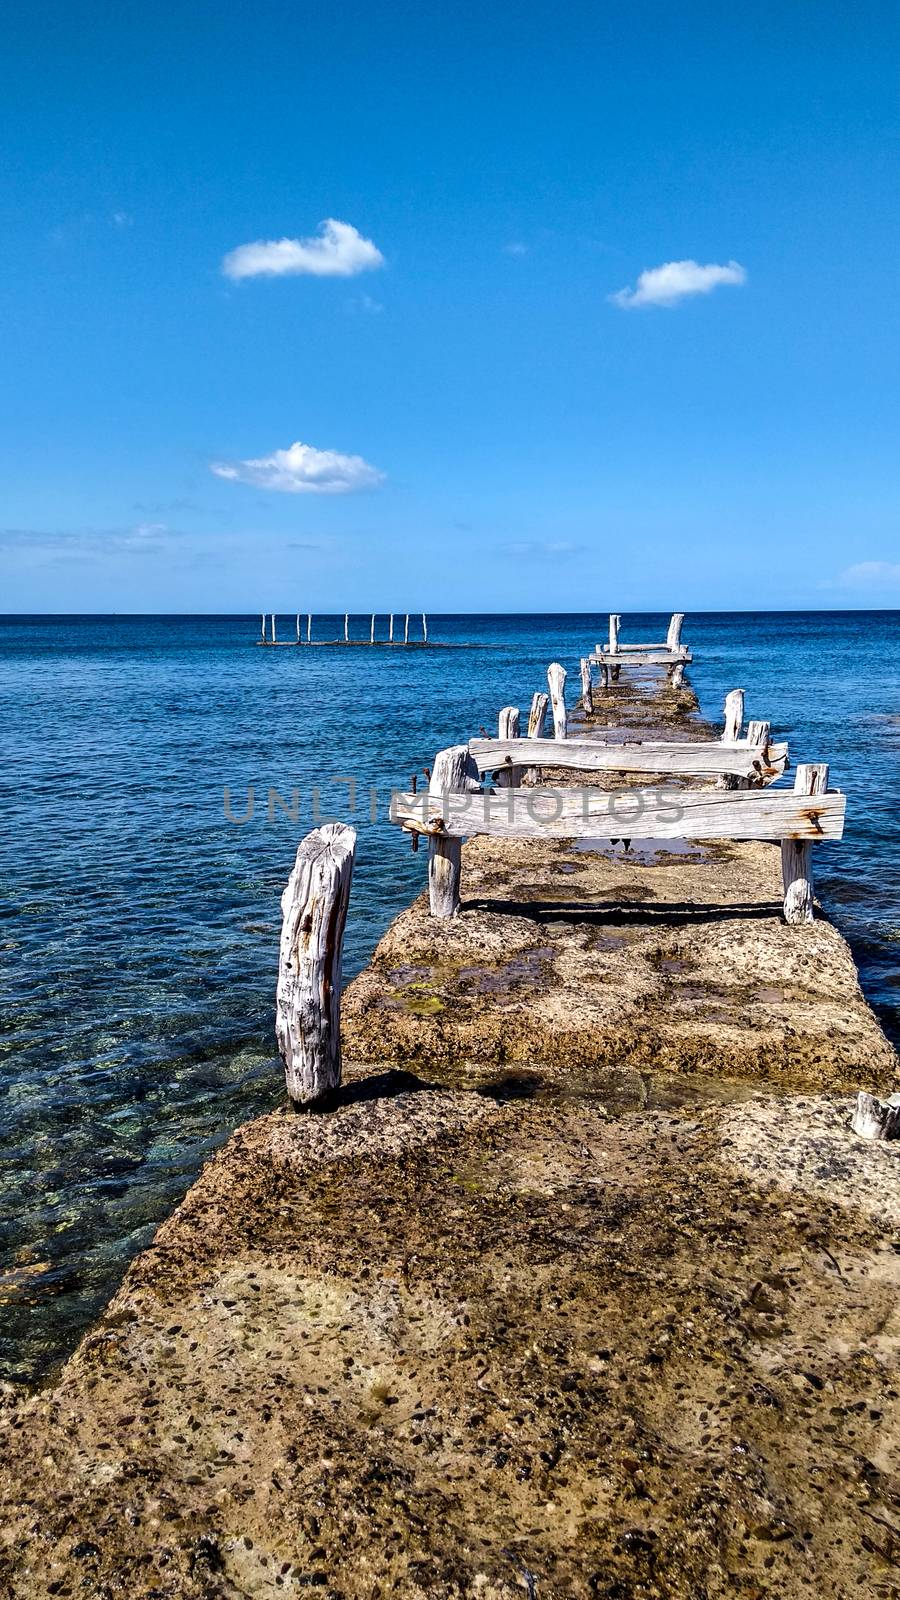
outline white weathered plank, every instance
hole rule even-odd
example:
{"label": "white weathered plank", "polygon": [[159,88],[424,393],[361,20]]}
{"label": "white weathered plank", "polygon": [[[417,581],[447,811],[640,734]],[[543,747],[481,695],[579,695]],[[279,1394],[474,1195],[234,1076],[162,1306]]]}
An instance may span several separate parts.
{"label": "white weathered plank", "polygon": [[[812,922],[814,918],[814,902],[811,854],[806,834],[785,839],[782,843],[782,870],[784,889],[784,915],[787,922],[793,924]],[[793,794],[800,803],[818,803],[820,797],[827,797],[829,765],[823,763],[811,764],[803,763],[797,766]]]}
{"label": "white weathered plank", "polygon": [[283,916],[276,997],[276,1037],[284,1068],[288,1095],[295,1105],[309,1104],[338,1087],[341,1076],[340,1020],[342,943],[351,884],[357,834],[350,826],[328,823],[312,832],[300,842],[293,868],[280,902]]}
{"label": "white weathered plank", "polygon": [[[539,766],[589,771],[665,773],[675,775],[713,776],[725,773],[750,778],[771,771],[773,778],[783,770],[788,746],[751,745],[741,742],[727,746],[716,740],[704,743],[675,742],[615,744],[591,740],[548,740],[539,741]],[[481,774],[521,759],[522,743],[502,739],[472,738],[467,745]],[[532,762],[536,756],[529,751]]]}
{"label": "white weathered plank", "polygon": [[559,740],[565,740],[567,735],[567,714],[565,700],[565,687],[567,676],[565,668],[559,663],[552,663],[548,668],[547,675],[554,728],[554,737]]}
{"label": "white weathered plank", "polygon": [[450,793],[443,796],[394,793],[391,803],[390,820],[413,830],[440,836],[447,843],[480,833],[501,837],[665,838],[791,840],[811,841],[836,840],[842,836],[846,799],[834,790],[811,798],[791,790],[695,791],[658,787],[610,791],[576,787],[555,789],[542,787],[534,789],[509,789],[496,793]]}
{"label": "white weathered plank", "polygon": [[[442,919],[457,915],[460,903],[461,855],[461,836],[450,836],[449,830],[438,835],[432,832],[429,838],[429,901],[431,914]],[[461,801],[481,787],[474,762],[464,744],[440,751],[435,758],[427,795],[418,797],[420,806],[435,807],[439,816],[454,800]]]}
{"label": "white weathered plank", "polygon": [[658,665],[671,666],[691,663],[693,659],[691,652],[686,647],[676,652],[666,650],[665,645],[657,647],[648,647],[644,650],[621,648],[614,653],[598,645],[590,658],[593,662],[610,667],[614,673],[621,667],[637,667]]}

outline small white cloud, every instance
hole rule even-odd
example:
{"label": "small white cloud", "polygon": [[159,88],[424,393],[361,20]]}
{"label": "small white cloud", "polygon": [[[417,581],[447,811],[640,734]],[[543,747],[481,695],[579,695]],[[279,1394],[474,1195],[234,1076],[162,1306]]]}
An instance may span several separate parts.
{"label": "small white cloud", "polygon": [[296,441],[288,449],[277,450],[267,457],[211,464],[211,471],[221,478],[279,492],[337,494],[372,488],[384,481],[385,474],[368,463],[360,456],[319,449]]}
{"label": "small white cloud", "polygon": [[523,256],[528,253],[528,246],[520,241],[510,241],[504,247],[505,253],[514,256]]}
{"label": "small white cloud", "polygon": [[670,306],[691,295],[707,294],[720,285],[740,286],[746,282],[747,274],[743,266],[734,261],[723,264],[700,264],[691,259],[665,263],[658,267],[642,271],[634,288],[625,288],[609,296],[610,302],[623,308],[632,308],[646,306]]}
{"label": "small white cloud", "polygon": [[115,211],[112,215],[112,221],[115,226],[119,228],[127,228],[133,226],[134,218],[130,213],[121,210]]}
{"label": "small white cloud", "polygon": [[304,239],[283,238],[275,241],[256,241],[236,248],[224,257],[221,267],[224,275],[234,280],[260,276],[310,275],[347,277],[383,266],[385,258],[372,241],[363,237],[351,224],[328,218],[320,226],[318,236]]}
{"label": "small white cloud", "polygon": [[894,563],[882,560],[868,560],[848,566],[829,587],[848,588],[857,588],[896,587],[900,586],[900,563]]}

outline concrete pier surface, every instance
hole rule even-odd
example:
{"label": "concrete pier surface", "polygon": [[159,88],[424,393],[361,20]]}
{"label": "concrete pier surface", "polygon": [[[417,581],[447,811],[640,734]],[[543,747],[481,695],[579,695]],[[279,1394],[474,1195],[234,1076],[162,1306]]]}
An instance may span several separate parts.
{"label": "concrete pier surface", "polygon": [[[666,855],[479,840],[464,848],[462,915],[438,927],[418,902],[396,921],[344,999],[345,1083],[331,1111],[301,1116],[278,1110],[239,1129],[207,1167],[55,1381],[28,1398],[7,1391],[0,1412],[0,1593],[146,1597],[393,1596],[514,1600],[900,1595],[900,1253],[899,1145],[863,1142],[849,1133],[850,1089],[895,1087],[896,1058],[860,992],[850,951],[828,921],[787,929],[779,918],[776,849],[730,844]],[[610,719],[695,733],[688,691],[612,691]]]}

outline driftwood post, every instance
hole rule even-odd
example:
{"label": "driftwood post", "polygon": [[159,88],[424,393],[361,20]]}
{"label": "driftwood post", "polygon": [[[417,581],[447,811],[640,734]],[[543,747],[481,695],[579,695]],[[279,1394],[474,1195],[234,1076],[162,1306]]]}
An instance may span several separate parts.
{"label": "driftwood post", "polygon": [[765,782],[766,770],[768,763],[767,755],[770,737],[770,722],[761,720],[751,720],[747,722],[746,743],[751,748],[761,747],[763,752],[763,764],[756,776],[750,776],[737,782],[736,787],[745,788],[760,786]]}
{"label": "driftwood post", "polygon": [[423,642],[427,643],[428,635],[426,614],[422,613]]}
{"label": "driftwood post", "polygon": [[900,1096],[893,1095],[886,1101],[863,1091],[859,1091],[851,1123],[851,1130],[862,1138],[881,1140],[900,1138]]}
{"label": "driftwood post", "polygon": [[408,644],[409,632],[409,614],[405,614],[404,635],[404,644]]}
{"label": "driftwood post", "polygon": [[274,612],[270,617],[271,639],[273,646],[276,642],[276,620]]}
{"label": "driftwood post", "polygon": [[261,613],[261,643],[266,644],[266,613]]}
{"label": "driftwood post", "polygon": [[374,644],[375,640],[375,614],[372,614],[371,618],[370,633],[370,644]]}
{"label": "driftwood post", "polygon": [[311,626],[312,618],[311,614],[307,614],[307,620],[306,641],[308,645],[311,641]]}
{"label": "driftwood post", "polygon": [[673,688],[680,688],[683,684],[685,666],[684,662],[677,662],[674,666],[671,672],[671,683]]}
{"label": "driftwood post", "polygon": [[560,663],[552,663],[548,668],[547,674],[554,728],[554,739],[565,740],[567,736],[567,718],[565,700],[565,688],[567,673]]}
{"label": "driftwood post", "polygon": [[[814,918],[811,855],[811,843],[805,840],[783,839],[781,844],[784,893],[784,917],[789,924],[812,922]],[[813,796],[825,793],[828,787],[829,768],[827,763],[800,764],[796,767],[794,791],[798,795]]]}
{"label": "driftwood post", "polygon": [[356,843],[356,831],[347,825],[328,823],[309,834],[300,843],[291,875],[280,901],[283,916],[276,1000],[276,1035],[289,1098],[296,1107],[313,1103],[338,1087],[341,1079],[340,1013],[342,944],[351,884]]}
{"label": "driftwood post", "polygon": [[589,714],[593,714],[593,695],[591,677],[591,666],[589,658],[581,658],[580,665],[581,686],[582,692],[581,698],[582,708]]}
{"label": "driftwood post", "polygon": [[[438,834],[429,834],[429,900],[431,916],[447,918],[457,915],[460,905],[462,839]],[[444,811],[449,813],[453,795],[462,795],[480,790],[481,786],[475,763],[465,744],[442,750],[436,756],[429,784],[429,795],[441,797]]]}
{"label": "driftwood post", "polygon": [[390,613],[389,622],[389,642],[393,644],[394,630],[394,615]]}
{"label": "driftwood post", "polygon": [[349,643],[349,613],[344,613],[344,641]]}
{"label": "driftwood post", "polygon": [[[543,738],[547,712],[549,707],[549,696],[542,692],[536,692],[533,697],[527,727],[527,738],[532,739],[538,739]],[[529,767],[526,771],[525,777],[532,783],[537,783],[539,779],[539,769],[535,767]]]}
{"label": "driftwood post", "polygon": [[[520,735],[520,713],[518,707],[508,706],[501,709],[498,720],[498,737],[502,740],[518,740]],[[521,768],[511,764],[497,771],[495,779],[496,786],[501,788],[506,787],[518,788],[521,784]]]}
{"label": "driftwood post", "polygon": [[674,613],[671,618],[667,634],[666,647],[668,651],[675,652],[681,648],[681,631],[685,615],[684,613]]}
{"label": "driftwood post", "polygon": [[299,612],[296,616],[296,642],[298,645],[301,641],[301,634],[300,615]]}
{"label": "driftwood post", "polygon": [[744,689],[734,689],[727,694],[724,704],[724,724],[722,738],[722,743],[735,743],[740,740],[744,714]]}
{"label": "driftwood post", "polygon": [[[608,645],[610,654],[619,654],[619,628],[622,617],[618,614],[609,614],[609,634]],[[620,666],[610,666],[608,676],[611,681],[617,681],[620,674]]]}

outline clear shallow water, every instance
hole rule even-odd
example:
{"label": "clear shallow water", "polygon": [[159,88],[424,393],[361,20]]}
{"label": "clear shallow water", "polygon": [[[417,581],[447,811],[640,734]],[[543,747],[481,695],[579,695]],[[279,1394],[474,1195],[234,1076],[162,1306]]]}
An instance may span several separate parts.
{"label": "clear shallow water", "polygon": [[[257,618],[0,618],[0,727],[3,731],[0,858],[0,1377],[29,1378],[63,1355],[111,1292],[124,1266],[178,1199],[208,1153],[242,1120],[279,1102],[282,1078],[272,1042],[280,895],[301,833],[330,813],[355,821],[360,837],[345,955],[346,976],[357,972],[391,919],[423,885],[425,862],[385,820],[389,794],[443,746],[494,726],[501,704],[527,706],[551,659],[564,661],[575,698],[578,658],[607,631],[605,616],[433,617],[429,629],[434,641],[479,641],[478,648],[429,652],[256,649]],[[727,689],[745,687],[748,716],[767,718],[791,740],[793,759],[829,759],[833,783],[849,792],[848,826],[844,844],[820,850],[816,880],[822,899],[854,945],[865,987],[895,1038],[900,1036],[900,892],[896,806],[900,775],[900,612],[688,616],[684,632],[697,658],[689,673],[705,714],[718,718]],[[623,639],[663,636],[666,618],[639,614],[625,619]],[[254,815],[239,825],[224,815],[224,787],[230,787],[232,815],[246,815],[248,786],[254,788]],[[267,800],[270,787],[300,812],[296,821]],[[341,626],[335,617],[314,635],[333,638]],[[356,810],[349,810],[349,784],[356,779]]]}

